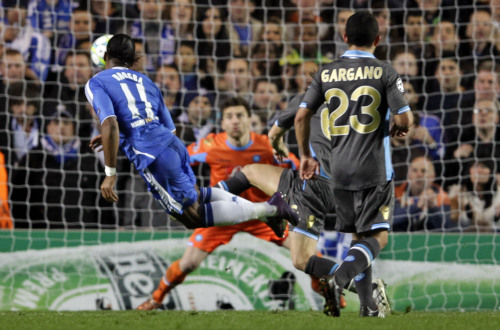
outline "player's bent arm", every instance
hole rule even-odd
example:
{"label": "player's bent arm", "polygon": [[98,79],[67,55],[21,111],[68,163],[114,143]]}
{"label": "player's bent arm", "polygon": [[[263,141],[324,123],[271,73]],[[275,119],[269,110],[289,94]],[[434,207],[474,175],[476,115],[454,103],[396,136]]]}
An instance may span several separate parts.
{"label": "player's bent arm", "polygon": [[398,135],[396,136],[401,136],[406,135],[410,126],[414,124],[414,119],[413,114],[411,111],[407,111],[401,114],[395,115],[394,116],[394,122],[393,126],[391,130],[391,135],[393,136]]}
{"label": "player's bent arm", "polygon": [[103,150],[104,154],[105,164],[108,167],[116,169],[118,148],[119,148],[119,128],[117,120],[115,116],[110,116],[104,120],[101,124],[101,137]]}
{"label": "player's bent arm", "polygon": [[271,143],[271,145],[276,155],[279,157],[279,156],[288,157],[288,150],[285,145],[283,139],[283,137],[287,130],[278,126],[274,123],[268,134],[269,139]]}
{"label": "player's bent arm", "polygon": [[294,120],[297,141],[299,149],[299,156],[311,157],[311,154],[309,146],[310,125],[311,117],[315,114],[306,108],[300,107]]}

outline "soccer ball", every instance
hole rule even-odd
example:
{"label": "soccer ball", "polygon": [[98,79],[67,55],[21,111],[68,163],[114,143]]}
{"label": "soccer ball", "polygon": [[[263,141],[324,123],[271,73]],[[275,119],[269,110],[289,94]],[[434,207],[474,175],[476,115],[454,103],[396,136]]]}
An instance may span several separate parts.
{"label": "soccer ball", "polygon": [[92,43],[90,54],[91,52],[91,59],[94,64],[95,65],[102,68],[105,67],[106,61],[105,63],[104,56],[106,52],[108,41],[114,36],[109,34],[108,35],[104,35],[96,39],[93,44]]}

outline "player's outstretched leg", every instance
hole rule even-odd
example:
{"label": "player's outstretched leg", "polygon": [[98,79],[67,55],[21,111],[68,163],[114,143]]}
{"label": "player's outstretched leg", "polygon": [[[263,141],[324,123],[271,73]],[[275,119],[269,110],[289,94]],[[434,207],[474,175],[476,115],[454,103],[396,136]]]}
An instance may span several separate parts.
{"label": "player's outstretched leg", "polygon": [[172,289],[183,282],[187,274],[180,269],[180,260],[176,260],[175,262],[170,265],[165,274],[160,281],[157,289],[153,292],[152,297],[147,300],[139,306],[138,305],[137,310],[154,310],[159,308],[165,297]]}

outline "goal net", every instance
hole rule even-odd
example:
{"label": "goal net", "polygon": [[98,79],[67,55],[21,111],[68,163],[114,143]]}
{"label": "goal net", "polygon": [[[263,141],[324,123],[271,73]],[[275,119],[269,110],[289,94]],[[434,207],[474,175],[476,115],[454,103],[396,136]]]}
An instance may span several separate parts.
{"label": "goal net", "polygon": [[[99,134],[99,123],[85,96],[85,83],[101,69],[92,64],[89,54],[92,42],[103,34],[127,33],[133,37],[139,59],[133,67],[149,76],[159,87],[177,128],[177,135],[187,145],[198,142],[209,134],[222,132],[220,106],[230,97],[238,96],[248,101],[252,109],[251,130],[265,135],[293,97],[306,91],[310,79],[323,65],[339,58],[348,48],[343,39],[347,18],[356,11],[373,12],[379,24],[380,41],[374,54],[380,61],[391,64],[401,77],[405,95],[417,120],[406,138],[387,138],[395,173],[396,199],[394,225],[389,242],[374,265],[374,273],[388,284],[387,292],[395,310],[497,310],[500,306],[499,260],[500,194],[498,190],[500,151],[499,109],[500,73],[500,1],[422,0],[170,0],[56,1],[10,0],[0,3],[0,157],[0,310],[54,309],[133,309],[155,289],[167,266],[180,257],[191,232],[169,217],[157,204],[139,174],[121,153],[118,162],[117,204],[106,203],[100,195],[100,185],[104,176],[104,156],[88,147],[90,140]],[[287,251],[239,234],[238,239],[211,255],[164,303],[163,309],[214,309],[231,306],[237,309],[321,309],[321,299],[311,291],[307,277],[293,268]],[[328,231],[317,246],[327,256],[337,257],[336,234]],[[209,186],[210,168],[203,164],[193,167],[200,186]],[[293,128],[284,138],[289,150],[299,155]],[[283,298],[268,288],[277,280],[287,284]],[[349,122],[338,113],[329,118],[334,125]],[[215,290],[211,299],[199,296],[199,290]],[[356,309],[357,299],[349,298],[350,308]],[[360,115],[363,123],[370,123],[370,115]]]}

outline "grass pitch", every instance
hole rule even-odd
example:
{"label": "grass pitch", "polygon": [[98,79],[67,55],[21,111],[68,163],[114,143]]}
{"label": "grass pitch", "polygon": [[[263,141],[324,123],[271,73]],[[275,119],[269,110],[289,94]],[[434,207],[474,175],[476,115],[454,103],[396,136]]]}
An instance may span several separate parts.
{"label": "grass pitch", "polygon": [[68,329],[72,330],[85,329],[97,330],[104,329],[131,329],[135,330],[144,329],[191,329],[196,330],[205,329],[209,330],[218,329],[257,329],[288,330],[299,329],[303,330],[314,329],[386,329],[451,329],[455,330],[464,329],[493,329],[498,328],[500,321],[500,312],[423,312],[395,313],[388,316],[384,319],[378,318],[359,318],[356,312],[344,312],[340,318],[328,317],[317,311],[306,312],[290,311],[262,312],[248,311],[191,312],[171,311],[151,311],[147,312],[131,311],[62,312],[31,311],[27,312],[0,312],[0,328],[5,330],[38,329]]}

